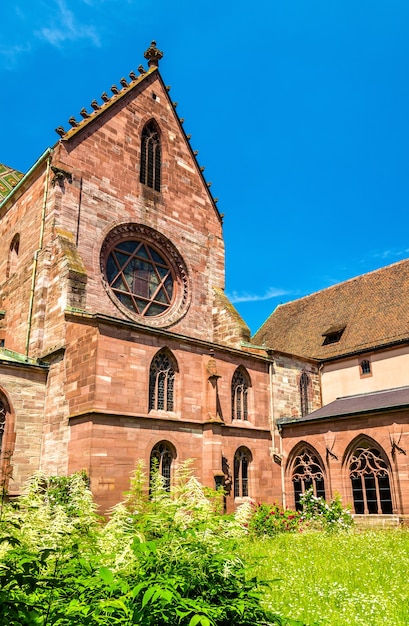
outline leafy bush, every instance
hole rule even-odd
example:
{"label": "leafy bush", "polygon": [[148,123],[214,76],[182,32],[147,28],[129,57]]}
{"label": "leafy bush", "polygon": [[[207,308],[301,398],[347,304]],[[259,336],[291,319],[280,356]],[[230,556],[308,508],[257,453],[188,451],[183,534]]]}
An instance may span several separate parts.
{"label": "leafy bush", "polygon": [[290,622],[271,613],[262,605],[263,585],[251,573],[249,564],[238,556],[239,541],[244,532],[239,520],[219,515],[220,493],[206,491],[185,466],[179,473],[171,493],[166,492],[158,473],[149,487],[143,469],[140,465],[133,476],[131,489],[122,504],[115,507],[108,523],[102,524],[97,515],[84,476],[78,474],[65,480],[37,475],[29,482],[25,493],[17,504],[4,504],[0,526],[0,623],[15,626],[128,626],[136,624],[147,626],[231,626],[251,626],[259,624],[282,625]]}
{"label": "leafy bush", "polygon": [[287,532],[299,532],[302,528],[303,520],[300,513],[288,509],[284,509],[281,505],[277,504],[270,505],[259,503],[253,505],[253,512],[248,524],[249,532],[257,537],[272,537],[278,533]]}
{"label": "leafy bush", "polygon": [[336,531],[348,529],[353,525],[353,520],[349,509],[343,507],[340,496],[336,495],[328,504],[322,497],[315,496],[311,487],[300,498],[301,512],[289,509],[285,509],[279,504],[268,505],[263,503],[252,503],[242,512],[238,511],[236,518],[240,517],[242,526],[248,529],[249,534],[259,538],[270,537],[285,532],[298,532],[308,529],[331,531]]}
{"label": "leafy bush", "polygon": [[302,518],[310,523],[314,527],[329,531],[335,531],[348,529],[353,525],[353,521],[350,510],[343,507],[339,494],[336,494],[332,500],[328,503],[324,498],[315,496],[311,487],[300,498],[300,502],[302,506]]}

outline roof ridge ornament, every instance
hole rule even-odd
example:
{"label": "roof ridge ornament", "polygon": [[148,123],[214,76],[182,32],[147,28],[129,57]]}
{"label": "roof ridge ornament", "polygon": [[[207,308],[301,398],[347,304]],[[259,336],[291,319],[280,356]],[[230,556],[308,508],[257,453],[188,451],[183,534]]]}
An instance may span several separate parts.
{"label": "roof ridge ornament", "polygon": [[162,52],[157,48],[156,47],[156,41],[152,40],[150,47],[145,51],[144,56],[148,61],[148,66],[151,67],[158,67],[159,63],[163,56],[163,52]]}

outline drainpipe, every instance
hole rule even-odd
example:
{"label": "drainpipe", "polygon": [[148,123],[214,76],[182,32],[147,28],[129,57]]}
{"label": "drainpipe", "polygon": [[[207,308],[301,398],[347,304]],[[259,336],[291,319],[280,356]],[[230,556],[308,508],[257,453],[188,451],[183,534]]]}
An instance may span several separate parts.
{"label": "drainpipe", "polygon": [[277,430],[275,417],[274,396],[274,367],[273,350],[266,350],[270,360],[269,363],[269,403],[270,419],[272,435],[273,462],[280,464],[281,484],[281,490],[282,504],[285,509],[286,503],[283,458],[283,451],[281,431],[278,433],[279,439],[279,449],[277,449],[276,439],[277,441]]}
{"label": "drainpipe", "polygon": [[321,363],[320,364],[318,368],[319,380],[320,399],[320,403],[321,407],[323,406],[323,402],[322,383],[322,372],[324,365],[325,364]]}
{"label": "drainpipe", "polygon": [[272,442],[273,454],[277,454],[276,443],[276,435],[275,431],[276,429],[274,407],[273,389],[273,385],[274,365],[273,354],[271,350],[267,350],[267,353],[270,360],[268,365],[269,379],[269,406],[270,420],[272,435]]}
{"label": "drainpipe", "polygon": [[281,462],[280,466],[281,472],[281,481],[282,499],[282,503],[284,510],[286,507],[286,502],[285,481],[283,451],[282,430],[280,430],[279,434],[280,450],[280,454]]}
{"label": "drainpipe", "polygon": [[50,165],[52,153],[52,149],[48,149],[32,167],[29,173],[33,170],[47,157],[46,175],[45,177],[40,230],[39,245],[38,249],[35,251],[34,256],[32,272],[28,315],[26,339],[25,350],[25,355],[27,359],[29,355],[29,347],[31,332],[34,303],[35,287],[38,262],[38,257],[43,247],[44,233],[45,228],[46,206],[48,194]]}

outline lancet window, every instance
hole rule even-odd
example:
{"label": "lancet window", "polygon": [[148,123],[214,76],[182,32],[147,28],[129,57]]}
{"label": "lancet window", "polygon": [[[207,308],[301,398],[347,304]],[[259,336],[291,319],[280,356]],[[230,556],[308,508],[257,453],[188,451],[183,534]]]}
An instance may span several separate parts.
{"label": "lancet window", "polygon": [[151,487],[154,474],[157,471],[163,480],[163,485],[166,491],[170,491],[172,462],[173,462],[175,455],[170,444],[169,445],[165,440],[155,445],[151,452],[150,461],[150,481]]}
{"label": "lancet window", "polygon": [[249,468],[251,460],[251,453],[247,448],[241,447],[236,452],[234,458],[234,497],[245,497],[249,496]]}
{"label": "lancet window", "polygon": [[306,372],[302,372],[299,383],[300,397],[301,411],[301,415],[304,417],[310,413],[310,397],[311,381],[309,376]]}
{"label": "lancet window", "polygon": [[161,185],[161,147],[159,131],[157,124],[152,120],[145,125],[142,132],[141,145],[141,158],[140,181],[147,186],[157,191],[160,191]]}
{"label": "lancet window", "polygon": [[250,385],[250,380],[246,371],[241,367],[235,370],[232,380],[231,392],[232,400],[232,420],[248,420],[248,392]]}
{"label": "lancet window", "polygon": [[175,367],[172,357],[165,351],[161,351],[156,354],[151,363],[149,381],[149,410],[154,410],[173,411],[175,400]]}

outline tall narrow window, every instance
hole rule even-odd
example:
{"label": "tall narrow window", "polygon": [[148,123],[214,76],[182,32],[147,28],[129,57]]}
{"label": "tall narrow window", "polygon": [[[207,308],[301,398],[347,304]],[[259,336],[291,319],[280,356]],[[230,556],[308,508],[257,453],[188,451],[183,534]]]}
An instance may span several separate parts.
{"label": "tall narrow window", "polygon": [[161,146],[158,125],[152,120],[146,124],[142,132],[141,145],[141,158],[140,181],[145,185],[157,191],[160,191],[161,181]]}
{"label": "tall narrow window", "polygon": [[19,255],[20,237],[17,233],[13,238],[10,245],[8,262],[7,273],[7,277],[12,276],[16,271],[17,267],[18,253]]}
{"label": "tall narrow window", "polygon": [[305,372],[303,372],[300,377],[299,385],[300,393],[301,413],[302,417],[303,417],[309,414],[310,410],[309,400],[311,383],[309,375]]}
{"label": "tall narrow window", "polygon": [[160,351],[153,359],[150,367],[149,388],[149,410],[153,410],[174,411],[174,393],[175,371],[175,366],[169,354],[165,351]]}
{"label": "tall narrow window", "polygon": [[356,448],[350,459],[349,472],[352,488],[355,514],[391,514],[393,511],[392,500],[389,477],[389,468],[380,451],[368,445]]}
{"label": "tall narrow window", "polygon": [[317,454],[312,450],[306,447],[294,458],[292,473],[292,479],[294,490],[295,506],[297,510],[301,510],[300,499],[301,495],[306,491],[312,487],[315,497],[325,497],[324,473]]}
{"label": "tall narrow window", "polygon": [[173,460],[175,456],[170,445],[165,440],[155,445],[151,452],[150,459],[150,483],[152,483],[153,473],[158,470],[160,476],[163,478],[163,485],[166,491],[170,491],[171,479],[171,468]]}
{"label": "tall narrow window", "polygon": [[234,458],[234,497],[247,497],[249,494],[249,467],[251,460],[251,453],[247,448],[241,447],[236,452]]}
{"label": "tall narrow window", "polygon": [[244,368],[240,367],[235,371],[232,380],[231,392],[232,398],[232,420],[248,420],[248,391],[250,384],[250,380],[248,375]]}

